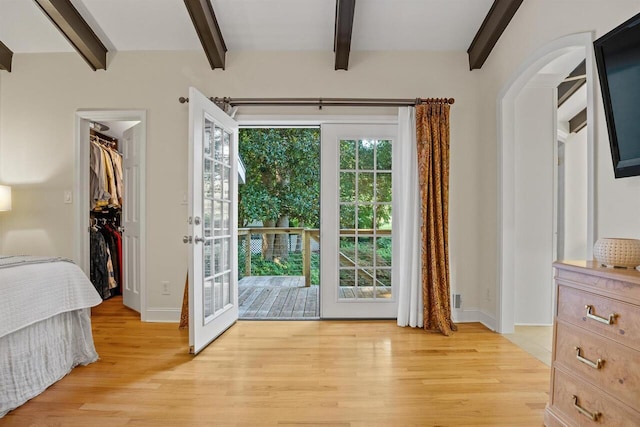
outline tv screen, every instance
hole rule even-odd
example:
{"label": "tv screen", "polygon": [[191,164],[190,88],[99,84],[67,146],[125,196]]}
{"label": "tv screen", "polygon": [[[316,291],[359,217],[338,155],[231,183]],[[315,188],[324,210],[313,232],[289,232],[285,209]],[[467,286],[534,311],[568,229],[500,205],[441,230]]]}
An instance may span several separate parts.
{"label": "tv screen", "polygon": [[615,176],[617,178],[640,175],[640,13],[598,39],[594,43],[595,56],[603,99],[610,144]]}

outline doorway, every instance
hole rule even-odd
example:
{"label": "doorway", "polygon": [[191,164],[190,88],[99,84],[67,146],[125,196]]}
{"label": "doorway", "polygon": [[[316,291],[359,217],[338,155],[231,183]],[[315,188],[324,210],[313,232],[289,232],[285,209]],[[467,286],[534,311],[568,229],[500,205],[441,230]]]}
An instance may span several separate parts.
{"label": "doorway", "polygon": [[[76,116],[76,171],[74,195],[76,201],[75,218],[76,216],[75,260],[87,275],[91,276],[90,241],[91,226],[97,226],[90,221],[91,202],[89,176],[90,172],[91,129],[98,124],[110,128],[109,133],[116,136],[119,141],[118,151],[122,156],[122,170],[123,196],[121,202],[122,209],[117,215],[122,244],[122,286],[123,304],[139,312],[142,320],[146,320],[145,277],[146,273],[145,214],[146,112],[142,110],[122,111],[104,110],[106,111],[77,111]],[[109,135],[102,134],[108,140]]]}
{"label": "doorway", "polygon": [[282,320],[301,319],[319,319],[319,302],[320,274],[319,267],[320,247],[320,127],[316,125],[274,125],[270,126],[244,126],[239,129],[239,156],[246,171],[244,181],[238,186],[238,236],[239,318],[244,319],[278,319]]}
{"label": "doorway", "polygon": [[[557,155],[556,87],[580,61],[586,58],[587,119],[593,124],[593,111],[589,106],[593,105],[593,61],[591,51],[592,36],[589,32],[569,36],[556,40],[538,51],[518,70],[499,96],[498,124],[500,164],[498,252],[499,262],[499,286],[497,331],[501,333],[513,333],[515,323],[551,324],[555,305],[555,296],[551,263],[555,259],[557,243],[556,229],[557,225],[557,170],[553,165]],[[531,112],[531,105],[526,102],[527,97],[541,108],[531,114],[549,113],[543,122],[545,127],[554,129],[541,142],[547,151],[544,167],[549,171],[541,177],[548,183],[543,190],[537,189],[534,196],[543,198],[547,207],[541,214],[547,223],[536,236],[544,240],[542,250],[537,252],[540,259],[535,266],[527,258],[526,250],[531,248],[525,234],[518,232],[518,225],[525,231],[523,217],[531,214],[518,201],[533,193],[521,192],[518,183],[518,158],[526,160],[520,164],[530,168],[535,166],[523,151],[518,152],[526,135],[527,125],[531,130],[531,122],[523,110],[528,108]],[[594,199],[593,194],[593,125],[586,128],[587,160],[587,176],[582,183],[587,186],[586,227],[582,232],[586,237],[585,256],[590,257],[593,238]],[[529,298],[529,306],[539,308],[530,311],[532,317],[542,313],[542,320],[524,321],[520,317],[517,300],[527,300],[526,295],[536,297],[536,304]],[[528,288],[522,280],[524,270],[536,272],[538,279]],[[538,169],[527,179],[536,181],[540,174]],[[575,62],[561,60],[564,58],[578,58]],[[554,154],[548,155],[549,150]]]}

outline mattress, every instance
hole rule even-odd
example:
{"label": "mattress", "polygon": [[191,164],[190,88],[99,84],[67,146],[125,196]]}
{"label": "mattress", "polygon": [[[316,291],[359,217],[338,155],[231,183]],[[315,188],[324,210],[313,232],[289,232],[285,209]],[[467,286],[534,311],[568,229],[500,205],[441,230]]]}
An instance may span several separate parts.
{"label": "mattress", "polygon": [[[103,301],[87,277],[78,266],[70,262],[57,259],[29,257],[10,257],[2,256],[0,260],[0,323],[0,338],[19,329],[61,313],[74,310],[98,305]],[[12,264],[9,260],[16,260]]]}

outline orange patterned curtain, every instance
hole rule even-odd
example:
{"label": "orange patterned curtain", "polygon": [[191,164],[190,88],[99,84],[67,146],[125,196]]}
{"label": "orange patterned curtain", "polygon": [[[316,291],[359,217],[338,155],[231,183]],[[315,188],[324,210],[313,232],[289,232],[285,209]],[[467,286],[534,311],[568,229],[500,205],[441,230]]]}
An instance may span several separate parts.
{"label": "orange patterned curtain", "polygon": [[449,178],[449,155],[450,133],[449,122],[450,104],[445,100],[416,105],[416,123],[418,154],[418,166],[422,221],[421,229],[422,245],[421,251],[422,261],[422,283],[424,319],[424,330],[438,331],[447,336],[457,329],[451,318],[449,258],[448,249],[448,200]]}

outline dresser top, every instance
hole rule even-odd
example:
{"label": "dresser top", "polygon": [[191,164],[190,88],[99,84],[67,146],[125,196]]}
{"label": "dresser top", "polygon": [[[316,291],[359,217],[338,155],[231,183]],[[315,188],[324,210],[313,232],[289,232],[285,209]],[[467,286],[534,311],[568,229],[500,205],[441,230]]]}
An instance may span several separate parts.
{"label": "dresser top", "polygon": [[553,266],[558,269],[574,271],[586,274],[624,281],[640,285],[640,271],[635,269],[615,268],[610,268],[602,266],[595,260],[564,260],[554,262]]}

